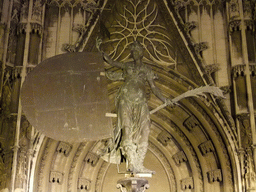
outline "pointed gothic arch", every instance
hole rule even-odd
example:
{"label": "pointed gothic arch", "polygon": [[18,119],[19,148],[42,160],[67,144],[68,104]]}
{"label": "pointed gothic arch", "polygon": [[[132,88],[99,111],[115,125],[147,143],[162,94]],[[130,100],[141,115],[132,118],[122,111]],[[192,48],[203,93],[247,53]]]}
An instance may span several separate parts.
{"label": "pointed gothic arch", "polygon": [[[248,63],[240,63],[246,60],[245,48],[253,45],[255,38],[253,37],[254,31],[255,2],[248,0],[244,1],[236,0],[227,1],[219,0],[103,0],[50,0],[44,1],[36,0],[14,1],[10,8],[11,12],[7,18],[8,11],[4,9],[9,2],[5,0],[1,5],[1,14],[0,39],[4,39],[3,43],[5,51],[0,50],[3,55],[2,67],[1,95],[1,111],[0,143],[4,143],[4,153],[0,152],[0,158],[4,156],[5,168],[0,160],[0,171],[4,172],[8,167],[7,175],[11,173],[12,152],[9,146],[14,146],[14,153],[17,157],[13,162],[18,162],[13,169],[17,170],[12,178],[5,183],[0,183],[0,189],[12,184],[11,189],[43,192],[54,191],[114,191],[117,180],[124,175],[119,173],[116,166],[105,162],[96,155],[96,150],[104,145],[101,141],[78,143],[67,143],[46,138],[36,131],[31,131],[21,123],[26,121],[18,105],[19,85],[25,77],[24,69],[28,72],[44,59],[69,51],[96,51],[95,40],[98,36],[103,40],[102,49],[110,54],[114,60],[125,61],[129,60],[128,46],[134,40],[141,41],[145,49],[145,63],[151,67],[157,76],[155,82],[165,96],[174,97],[194,88],[206,85],[217,85],[228,91],[233,84],[232,94],[226,91],[227,100],[209,96],[183,99],[175,108],[166,107],[151,116],[152,126],[149,140],[150,144],[145,163],[150,168],[156,171],[156,175],[149,179],[150,187],[149,191],[223,191],[245,191],[253,188],[253,181],[255,181],[255,136],[253,128],[254,114],[253,104],[254,96],[254,51],[250,49]],[[114,100],[121,83],[108,81],[108,90],[111,112],[115,112]],[[149,98],[149,107],[152,109],[162,103],[151,94]],[[22,135],[20,140],[14,140],[15,128],[20,128]],[[106,70],[117,70],[106,65]],[[248,40],[242,32],[248,31]],[[121,164],[119,171],[123,172]]]}

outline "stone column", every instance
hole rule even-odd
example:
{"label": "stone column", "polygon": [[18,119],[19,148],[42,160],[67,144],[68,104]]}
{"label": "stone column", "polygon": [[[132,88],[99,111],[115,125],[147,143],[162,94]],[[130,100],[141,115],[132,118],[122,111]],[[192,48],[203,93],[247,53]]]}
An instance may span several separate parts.
{"label": "stone column", "polygon": [[21,129],[23,121],[22,108],[20,100],[20,90],[27,74],[31,68],[35,67],[39,60],[39,56],[41,43],[42,25],[43,19],[42,14],[43,8],[41,0],[25,0],[23,4],[19,4],[20,8],[16,10],[16,14],[19,15],[18,20],[19,19],[15,29],[16,29],[16,44],[15,42],[16,50],[15,61],[13,62],[13,66],[18,72],[17,77],[17,81],[15,81],[15,86],[13,86],[11,106],[15,106],[11,109],[13,115],[17,117],[16,123],[15,136],[13,148],[13,158],[11,178],[10,191],[19,190],[26,190],[28,185],[29,175],[30,170],[23,168],[30,164],[31,157],[30,159],[25,151],[31,148],[29,142],[23,142],[27,140],[23,135],[21,138]]}
{"label": "stone column", "polygon": [[[256,191],[251,184],[250,186],[251,176],[255,174],[255,152],[252,148],[256,142],[255,119],[255,112],[254,107],[256,104],[256,90],[254,87],[256,86],[255,73],[255,49],[252,47],[255,47],[254,26],[253,17],[252,17],[254,1],[246,0],[232,0],[227,3],[227,5],[229,28],[229,34],[230,50],[232,73],[234,105],[236,118],[235,118],[238,135],[239,145],[240,151],[244,151],[244,153],[240,153],[242,186],[243,191]],[[254,151],[251,153],[248,151]]]}

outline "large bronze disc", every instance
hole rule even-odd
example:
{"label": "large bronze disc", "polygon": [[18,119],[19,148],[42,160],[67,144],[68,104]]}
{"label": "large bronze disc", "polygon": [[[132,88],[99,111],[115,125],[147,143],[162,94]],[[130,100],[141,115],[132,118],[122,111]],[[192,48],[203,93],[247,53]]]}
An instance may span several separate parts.
{"label": "large bronze disc", "polygon": [[104,63],[102,57],[99,53],[83,52],[78,53],[69,53],[55,56],[43,61],[28,74],[23,84],[21,92],[21,100],[24,113],[31,124],[37,129],[47,136],[56,140],[71,142],[82,142],[90,140],[97,140],[107,138],[111,136],[112,128],[111,118],[105,117],[105,113],[109,112],[109,105],[107,93],[107,87],[106,78],[99,73],[104,71]]}

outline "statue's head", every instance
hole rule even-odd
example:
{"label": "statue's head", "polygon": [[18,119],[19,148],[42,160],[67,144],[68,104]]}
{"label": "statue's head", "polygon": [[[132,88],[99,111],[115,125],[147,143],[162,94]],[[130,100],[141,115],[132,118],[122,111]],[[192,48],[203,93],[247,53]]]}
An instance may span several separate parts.
{"label": "statue's head", "polygon": [[144,49],[142,45],[139,43],[141,42],[135,41],[131,44],[131,46],[130,50],[131,48],[131,53],[133,57],[137,57],[141,58],[143,57]]}

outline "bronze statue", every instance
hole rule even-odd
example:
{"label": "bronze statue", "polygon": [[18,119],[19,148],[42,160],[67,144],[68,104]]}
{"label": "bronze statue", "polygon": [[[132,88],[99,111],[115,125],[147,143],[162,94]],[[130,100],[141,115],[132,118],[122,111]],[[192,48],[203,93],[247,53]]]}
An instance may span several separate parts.
{"label": "bronze statue", "polygon": [[123,71],[124,84],[120,88],[116,96],[117,118],[117,125],[114,136],[114,141],[110,141],[103,153],[109,153],[109,156],[103,155],[103,159],[113,163],[113,158],[120,160],[119,151],[128,161],[128,170],[134,173],[154,173],[143,166],[143,162],[147,151],[148,143],[148,139],[150,131],[150,115],[147,103],[146,92],[146,83],[148,83],[153,93],[161,100],[168,105],[172,105],[172,101],[162,95],[160,91],[156,86],[154,82],[154,74],[150,67],[142,63],[143,54],[144,50],[142,46],[138,41],[134,41],[131,46],[131,55],[134,61],[126,63],[123,63],[111,60],[109,56],[105,53],[103,53],[104,60],[111,65],[122,69]]}

